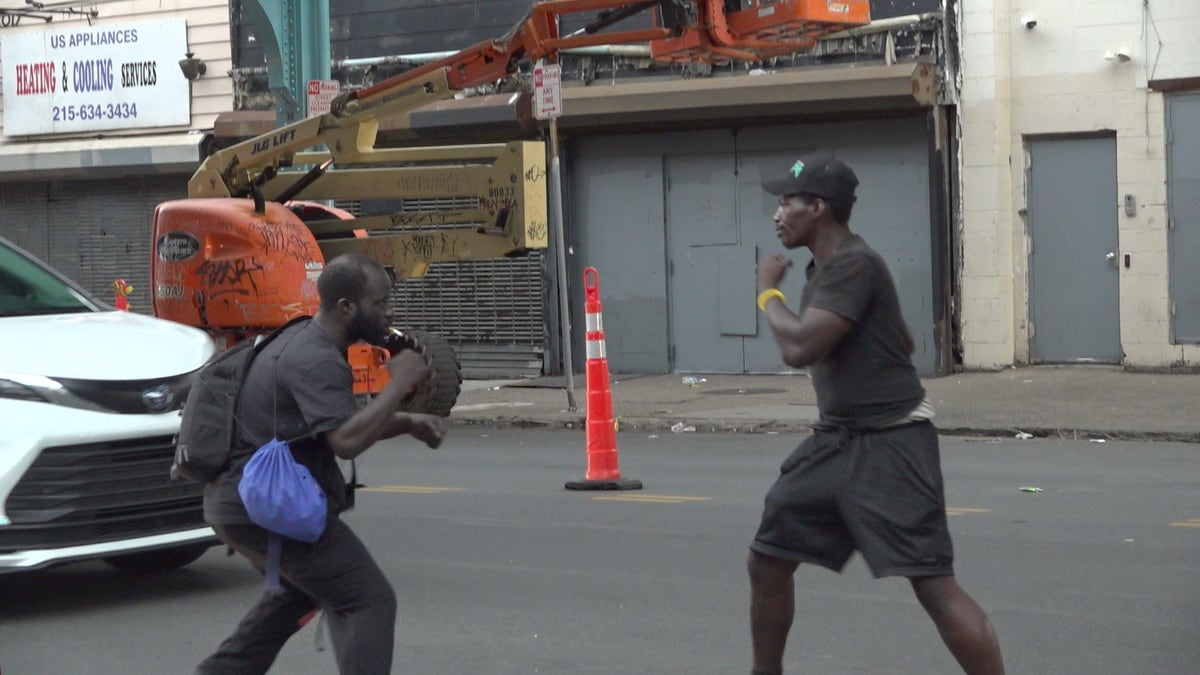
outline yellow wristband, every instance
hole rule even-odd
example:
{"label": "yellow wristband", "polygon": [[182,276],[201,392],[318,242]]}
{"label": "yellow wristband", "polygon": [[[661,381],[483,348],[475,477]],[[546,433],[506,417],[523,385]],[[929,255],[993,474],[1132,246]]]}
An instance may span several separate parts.
{"label": "yellow wristband", "polygon": [[776,288],[770,288],[761,292],[757,297],[757,305],[759,309],[765,312],[766,310],[766,303],[771,297],[776,297],[786,305],[786,298],[780,290]]}

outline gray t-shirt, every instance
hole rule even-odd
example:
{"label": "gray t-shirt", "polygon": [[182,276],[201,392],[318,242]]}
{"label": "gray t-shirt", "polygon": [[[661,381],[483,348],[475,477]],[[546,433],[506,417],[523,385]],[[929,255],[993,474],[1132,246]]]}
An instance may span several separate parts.
{"label": "gray t-shirt", "polygon": [[345,481],[335,456],[324,440],[323,433],[338,428],[358,411],[353,391],[352,373],[344,353],[313,320],[288,327],[256,356],[245,379],[236,414],[240,423],[230,466],[214,481],[205,485],[204,514],[208,523],[241,524],[250,522],[237,489],[244,466],[255,451],[274,437],[289,442],[296,461],[307,467],[326,493],[331,514],[339,513],[349,505]]}
{"label": "gray t-shirt", "polygon": [[877,428],[901,419],[920,404],[925,394],[911,359],[912,339],[903,318],[895,286],[884,260],[856,234],[842,242],[835,252],[819,266],[811,262],[806,271],[808,280],[802,295],[801,308],[818,308],[834,312],[854,322],[855,326],[832,353],[810,366],[822,423],[861,428]]}

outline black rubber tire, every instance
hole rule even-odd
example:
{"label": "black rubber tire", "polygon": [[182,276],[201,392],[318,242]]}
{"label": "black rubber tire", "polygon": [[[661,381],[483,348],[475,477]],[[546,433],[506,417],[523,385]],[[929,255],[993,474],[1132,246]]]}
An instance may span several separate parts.
{"label": "black rubber tire", "polygon": [[202,556],[213,544],[191,544],[182,546],[160,549],[109,557],[102,560],[118,570],[128,572],[153,573],[170,571],[190,564]]}
{"label": "black rubber tire", "polygon": [[400,406],[400,411],[423,413],[448,417],[461,391],[462,377],[461,366],[451,345],[445,338],[437,334],[419,330],[403,331],[415,339],[416,343],[423,347],[430,364],[430,377],[426,384]]}

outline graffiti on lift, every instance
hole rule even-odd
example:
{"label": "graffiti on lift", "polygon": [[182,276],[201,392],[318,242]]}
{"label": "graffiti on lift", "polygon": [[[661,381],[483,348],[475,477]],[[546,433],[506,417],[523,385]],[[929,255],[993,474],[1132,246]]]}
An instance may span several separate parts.
{"label": "graffiti on lift", "polygon": [[281,315],[287,319],[299,316],[305,313],[304,308],[299,301],[287,304],[237,303],[237,307],[241,311],[244,321],[249,325],[264,325]]}
{"label": "graffiti on lift", "polygon": [[520,206],[515,198],[500,198],[480,197],[480,207],[494,213],[504,209],[515,211]]}
{"label": "graffiti on lift", "polygon": [[268,253],[275,251],[286,255],[294,259],[306,262],[312,258],[308,245],[309,239],[295,228],[286,228],[275,222],[250,222],[249,226],[254,229],[262,241],[262,253]]}
{"label": "graffiti on lift", "polygon": [[438,172],[403,174],[397,178],[396,187],[401,193],[422,194],[432,192],[447,194],[459,194],[463,177],[454,171],[442,171]]}
{"label": "graffiti on lift", "polygon": [[443,234],[433,234],[429,235],[417,235],[399,242],[401,255],[405,258],[414,257],[421,260],[432,260],[440,254],[453,254],[457,246],[457,237],[448,237]]}
{"label": "graffiti on lift", "polygon": [[248,260],[240,260],[218,261],[209,260],[200,265],[196,272],[202,283],[210,289],[209,300],[229,294],[240,295],[258,295],[259,291],[253,274],[262,272],[264,268],[253,257]]}
{"label": "graffiti on lift", "polygon": [[524,176],[525,181],[530,182],[536,182],[546,180],[547,176],[547,172],[544,166],[536,165],[526,169]]}
{"label": "graffiti on lift", "polygon": [[463,213],[459,211],[441,211],[437,212],[397,213],[388,216],[393,227],[415,227],[431,225],[444,225],[462,222]]}
{"label": "graffiti on lift", "polygon": [[546,241],[548,234],[548,223],[541,221],[534,221],[529,223],[526,229],[526,241]]}

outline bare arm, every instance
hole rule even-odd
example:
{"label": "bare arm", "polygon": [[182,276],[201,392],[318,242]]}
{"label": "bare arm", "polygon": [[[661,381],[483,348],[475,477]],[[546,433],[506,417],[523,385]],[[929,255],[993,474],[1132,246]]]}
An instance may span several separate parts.
{"label": "bare arm", "polygon": [[854,322],[832,311],[816,308],[807,308],[798,316],[777,298],[771,298],[766,305],[766,316],[774,337],[780,348],[782,359],[786,365],[796,368],[808,366],[831,353],[854,327]]}
{"label": "bare arm", "polygon": [[425,443],[431,448],[435,449],[440,445],[445,433],[445,423],[444,419],[435,415],[420,413],[410,413],[396,412],[388,429],[383,438],[389,438],[400,435],[409,434]]}
{"label": "bare arm", "polygon": [[[784,363],[796,369],[807,366],[830,354],[854,327],[854,323],[845,317],[829,310],[807,307],[799,316],[791,311],[779,297],[771,297],[765,303],[764,310],[775,340],[779,346]],[[758,289],[759,293],[778,287],[792,264],[791,260],[780,254],[770,254],[760,261],[758,273]]]}
{"label": "bare arm", "polygon": [[388,364],[390,378],[387,384],[369,403],[343,424],[325,434],[325,440],[336,456],[342,459],[354,459],[379,440],[404,433],[411,433],[413,424],[410,416],[395,412],[397,408],[409,391],[428,377],[429,369],[423,356],[416,352],[406,350],[393,357]]}

